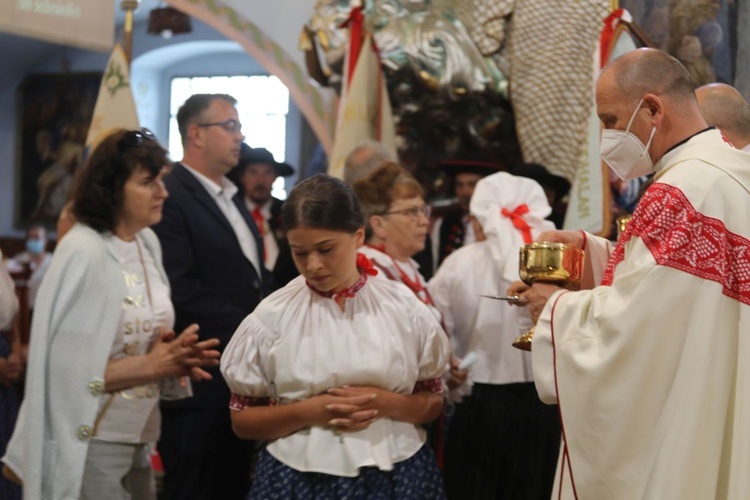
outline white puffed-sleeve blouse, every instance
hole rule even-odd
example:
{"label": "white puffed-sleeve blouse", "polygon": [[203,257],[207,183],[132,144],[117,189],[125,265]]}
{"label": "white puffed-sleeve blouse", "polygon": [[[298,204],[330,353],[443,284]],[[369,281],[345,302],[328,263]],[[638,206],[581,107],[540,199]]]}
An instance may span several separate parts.
{"label": "white puffed-sleeve blouse", "polygon": [[[343,309],[333,300],[309,288],[302,276],[267,298],[240,325],[222,356],[221,371],[234,395],[247,398],[269,398],[279,405],[297,402],[342,385],[369,385],[404,394],[410,394],[426,387],[441,392],[440,378],[450,353],[449,342],[439,323],[424,304],[402,285],[388,280],[367,279],[363,273],[361,288],[344,302]],[[335,433],[333,429],[321,427],[306,428],[268,443],[267,451],[281,462],[299,471],[316,472],[348,477],[358,476],[358,467],[375,466],[382,470],[392,470],[394,464],[412,457],[425,442],[425,433],[419,426],[383,418],[362,431]]]}

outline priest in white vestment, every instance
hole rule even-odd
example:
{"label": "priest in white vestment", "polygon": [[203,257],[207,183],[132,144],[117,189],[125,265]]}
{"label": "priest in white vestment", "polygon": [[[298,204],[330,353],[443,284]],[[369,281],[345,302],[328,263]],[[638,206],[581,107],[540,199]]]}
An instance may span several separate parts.
{"label": "priest in white vestment", "polygon": [[[750,213],[750,174],[748,154],[733,148],[719,131],[708,128],[700,113],[688,73],[676,59],[654,49],[643,49],[623,55],[603,70],[597,85],[597,112],[603,124],[602,157],[623,179],[655,172],[655,181],[644,195],[617,246],[612,250],[607,242],[581,232],[553,232],[540,235],[540,239],[576,244],[586,250],[587,281],[598,286],[574,293],[540,282],[522,293],[538,321],[533,342],[532,364],[537,391],[544,402],[559,404],[564,440],[553,498],[606,499],[750,499]],[[525,286],[517,282],[507,292],[521,292]]]}

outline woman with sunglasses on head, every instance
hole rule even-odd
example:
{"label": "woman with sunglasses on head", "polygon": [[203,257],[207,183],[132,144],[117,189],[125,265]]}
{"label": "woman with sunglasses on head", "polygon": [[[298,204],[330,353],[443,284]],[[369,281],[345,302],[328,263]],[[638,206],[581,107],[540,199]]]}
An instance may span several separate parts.
{"label": "woman with sunglasses on head", "polygon": [[168,195],[161,180],[169,165],[166,152],[149,132],[119,130],[102,139],[78,174],[72,198],[72,212],[78,222],[59,245],[39,291],[33,319],[24,399],[14,434],[4,459],[7,474],[13,473],[23,481],[25,499],[68,498],[94,499],[111,498],[155,499],[154,479],[151,471],[149,443],[158,439],[160,382],[187,383],[186,375],[198,381],[209,376],[201,367],[218,365],[216,341],[198,342],[195,324],[177,336],[171,331],[174,319],[168,282],[162,266],[160,245],[149,227],[160,220],[162,203]]}
{"label": "woman with sunglasses on head", "polygon": [[448,342],[436,318],[410,291],[388,280],[370,279],[377,272],[358,250],[364,240],[364,219],[358,201],[348,184],[321,173],[296,186],[282,208],[282,218],[295,263],[301,275],[263,301],[241,324],[222,356],[221,371],[233,394],[230,407],[233,427],[240,438],[269,440],[259,459],[249,498],[355,498],[444,499],[441,476],[419,424],[431,421],[439,414],[443,404],[441,376],[449,351]]}

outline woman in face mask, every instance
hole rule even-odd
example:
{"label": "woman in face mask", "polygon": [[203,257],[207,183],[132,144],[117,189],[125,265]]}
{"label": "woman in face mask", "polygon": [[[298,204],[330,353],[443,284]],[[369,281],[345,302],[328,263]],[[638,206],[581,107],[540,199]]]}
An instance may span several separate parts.
{"label": "woman in face mask", "polygon": [[52,259],[52,254],[46,251],[47,243],[46,231],[43,226],[35,225],[28,229],[26,240],[26,251],[15,256],[9,264],[9,268],[14,271],[22,271],[27,268],[32,272],[28,280],[29,296],[29,308],[33,310],[39,287]]}

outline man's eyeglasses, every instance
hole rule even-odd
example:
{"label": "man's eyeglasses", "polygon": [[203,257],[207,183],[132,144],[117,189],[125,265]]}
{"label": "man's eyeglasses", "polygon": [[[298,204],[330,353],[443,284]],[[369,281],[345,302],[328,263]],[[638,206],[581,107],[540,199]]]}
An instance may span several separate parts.
{"label": "man's eyeglasses", "polygon": [[418,219],[420,214],[424,214],[428,220],[431,214],[431,206],[427,205],[418,206],[405,209],[390,211],[379,214],[382,215],[401,214],[414,219]]}
{"label": "man's eyeglasses", "polygon": [[132,130],[125,132],[117,144],[118,150],[122,151],[127,148],[131,148],[141,146],[146,141],[157,141],[155,135],[149,130],[145,128],[141,128],[140,130]]}
{"label": "man's eyeglasses", "polygon": [[218,126],[222,128],[226,131],[232,134],[235,134],[241,131],[242,126],[237,120],[233,119],[229,119],[221,122],[215,122],[199,123],[195,124],[200,127],[204,127]]}

